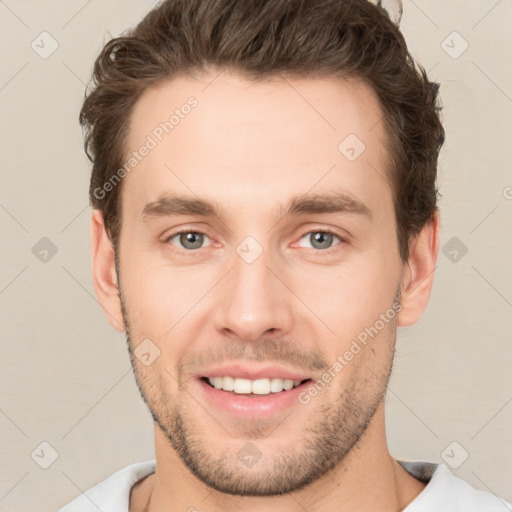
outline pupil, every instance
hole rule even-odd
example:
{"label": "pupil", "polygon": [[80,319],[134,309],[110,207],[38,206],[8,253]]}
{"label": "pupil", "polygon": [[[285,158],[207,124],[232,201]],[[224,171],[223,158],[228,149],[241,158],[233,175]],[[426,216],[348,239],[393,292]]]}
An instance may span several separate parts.
{"label": "pupil", "polygon": [[321,247],[319,248],[324,248],[329,246],[332,238],[332,236],[330,233],[318,232],[314,234],[314,238],[316,244],[318,241]]}
{"label": "pupil", "polygon": [[[193,249],[196,248],[200,248],[202,245],[202,235],[199,233],[189,232],[181,235],[181,239],[180,241],[185,248],[189,248]],[[189,245],[187,244],[191,244],[191,246]]]}

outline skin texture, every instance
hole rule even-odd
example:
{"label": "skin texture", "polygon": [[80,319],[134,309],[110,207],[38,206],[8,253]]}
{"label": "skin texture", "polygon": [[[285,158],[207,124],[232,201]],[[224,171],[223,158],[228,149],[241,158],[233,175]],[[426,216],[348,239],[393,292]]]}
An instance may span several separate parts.
{"label": "skin texture", "polygon": [[[199,102],[124,179],[122,191],[122,225],[116,273],[115,255],[99,211],[93,211],[91,235],[95,290],[110,324],[121,332],[126,332],[137,384],[155,422],[156,472],[132,488],[130,511],[198,510],[202,511],[296,511],[299,503],[310,512],[324,509],[402,511],[425,487],[394,462],[387,449],[383,400],[392,365],[397,327],[417,322],[428,302],[439,244],[439,219],[437,214],[411,242],[410,259],[404,263],[399,258],[392,192],[386,177],[386,139],[378,100],[372,90],[361,81],[336,79],[276,79],[253,83],[233,73],[216,71],[201,77],[177,77],[144,92],[131,115],[128,150],[137,150],[158,125],[192,96]],[[401,309],[306,406],[298,403],[271,418],[238,419],[211,405],[202,393],[196,376],[219,362],[242,362],[256,366],[270,362],[308,374],[315,382],[345,352],[360,333],[372,325],[400,299]],[[366,205],[372,215],[346,212],[283,216],[285,204],[294,195],[342,191]],[[169,192],[210,200],[222,210],[222,219],[196,215],[151,217],[144,222],[142,208]],[[352,162],[337,149],[348,134],[356,134],[367,148]],[[148,367],[132,355],[134,349],[148,337],[161,353]],[[255,239],[263,251],[251,264],[235,250],[248,235]],[[260,461],[248,469],[236,455],[250,440],[262,454]],[[205,234],[195,246],[184,236],[172,236],[181,228]],[[334,231],[333,237],[315,242],[315,232]]]}

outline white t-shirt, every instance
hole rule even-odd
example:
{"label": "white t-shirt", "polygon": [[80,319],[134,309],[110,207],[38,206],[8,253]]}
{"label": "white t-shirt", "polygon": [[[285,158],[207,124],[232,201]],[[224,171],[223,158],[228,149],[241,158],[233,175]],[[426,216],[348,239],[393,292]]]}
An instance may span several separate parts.
{"label": "white t-shirt", "polygon": [[[397,460],[407,472],[427,484],[424,490],[402,512],[512,512],[512,504],[491,493],[478,490],[454,475],[445,465],[419,461],[411,462]],[[129,501],[131,488],[137,482],[155,471],[156,465],[154,459],[149,461],[133,464],[124,468],[82,494],[58,512],[97,512],[101,510],[105,512],[129,512]]]}

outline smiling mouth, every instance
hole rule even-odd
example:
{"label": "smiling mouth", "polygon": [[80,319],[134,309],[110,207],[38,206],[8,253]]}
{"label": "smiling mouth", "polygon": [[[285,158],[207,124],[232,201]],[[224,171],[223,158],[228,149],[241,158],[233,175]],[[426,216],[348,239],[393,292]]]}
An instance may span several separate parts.
{"label": "smiling mouth", "polygon": [[236,378],[228,376],[222,377],[201,377],[201,380],[211,387],[228,393],[256,397],[282,393],[303,385],[312,379],[296,380],[276,378],[265,378],[252,380],[241,378]]}

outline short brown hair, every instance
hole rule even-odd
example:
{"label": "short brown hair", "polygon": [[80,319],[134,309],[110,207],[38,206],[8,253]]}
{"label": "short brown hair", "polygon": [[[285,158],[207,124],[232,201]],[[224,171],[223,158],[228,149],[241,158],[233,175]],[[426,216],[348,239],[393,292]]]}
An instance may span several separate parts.
{"label": "short brown hair", "polygon": [[86,97],[80,113],[80,121],[85,133],[85,151],[93,165],[89,193],[91,205],[102,211],[110,239],[116,248],[121,226],[121,183],[106,194],[96,194],[125,162],[127,126],[134,105],[144,90],[164,80],[213,68],[233,70],[250,79],[257,80],[284,74],[290,77],[353,77],[370,85],[378,96],[388,139],[388,177],[393,191],[400,257],[405,261],[409,256],[409,241],[435,213],[438,193],[436,183],[438,153],[444,141],[444,131],[439,117],[438,84],[429,81],[424,68],[414,61],[397,26],[382,8],[364,0],[166,0],[151,11],[136,27],[106,44],[95,62],[92,90]]}

